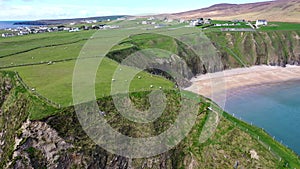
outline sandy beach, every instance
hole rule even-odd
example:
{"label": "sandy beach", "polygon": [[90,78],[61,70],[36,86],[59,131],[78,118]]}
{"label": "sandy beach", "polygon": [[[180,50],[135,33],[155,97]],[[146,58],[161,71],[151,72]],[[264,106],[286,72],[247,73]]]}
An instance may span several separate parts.
{"label": "sandy beach", "polygon": [[243,89],[247,90],[247,88],[252,87],[272,84],[295,80],[300,80],[300,66],[288,66],[284,68],[283,67],[267,66],[255,66],[248,68],[240,68],[214,73],[203,75],[201,75],[191,80],[193,82],[192,86],[185,89],[212,99],[220,104],[220,100],[225,100],[231,94],[234,89]]}

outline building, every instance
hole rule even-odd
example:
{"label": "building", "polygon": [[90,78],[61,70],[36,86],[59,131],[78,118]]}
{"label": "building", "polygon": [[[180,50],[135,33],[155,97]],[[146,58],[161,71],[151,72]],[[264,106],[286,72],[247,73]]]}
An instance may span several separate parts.
{"label": "building", "polygon": [[72,29],[68,27],[64,27],[63,30],[66,31],[68,31]]}
{"label": "building", "polygon": [[127,19],[124,17],[120,17],[122,18],[117,18],[118,21],[123,21]]}
{"label": "building", "polygon": [[157,29],[166,27],[167,26],[163,24],[159,24],[157,25],[153,28]]}
{"label": "building", "polygon": [[180,22],[181,23],[185,23],[187,21],[184,19],[180,19],[179,23]]}
{"label": "building", "polygon": [[255,26],[256,24],[256,27],[260,26],[264,26],[268,25],[268,24],[267,20],[257,20]]}
{"label": "building", "polygon": [[19,31],[21,32],[17,33],[18,36],[29,35],[29,32],[25,31]]}
{"label": "building", "polygon": [[148,21],[152,21],[156,19],[154,17],[150,17],[149,16]]}
{"label": "building", "polygon": [[147,21],[142,21],[141,25],[142,23],[142,25],[146,25],[150,23]]}
{"label": "building", "polygon": [[80,31],[79,28],[72,28],[68,31],[71,32],[76,32]]}
{"label": "building", "polygon": [[212,21],[210,18],[203,19],[205,18],[200,18],[196,20],[193,20],[191,21],[190,26],[200,26],[204,24],[211,24],[211,20]]}
{"label": "building", "polygon": [[244,19],[235,19],[233,20],[232,21],[232,22],[237,23],[243,23],[247,21]]}
{"label": "building", "polygon": [[6,33],[2,34],[3,39],[4,38],[7,37],[11,37],[16,36],[14,34],[10,33]]}
{"label": "building", "polygon": [[201,19],[193,20],[190,22],[190,26],[201,26],[204,22],[202,17]]}

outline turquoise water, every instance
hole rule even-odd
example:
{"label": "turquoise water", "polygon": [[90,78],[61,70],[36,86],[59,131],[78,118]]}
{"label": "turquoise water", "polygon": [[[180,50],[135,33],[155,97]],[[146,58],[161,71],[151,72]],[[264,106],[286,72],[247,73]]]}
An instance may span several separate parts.
{"label": "turquoise water", "polygon": [[240,118],[245,121],[249,123],[265,129],[271,136],[275,136],[276,140],[277,140],[290,148],[300,155],[300,81],[291,81],[279,84],[273,85],[258,86],[250,88],[246,88],[238,90],[229,95],[226,102],[225,110],[230,113],[235,115],[235,117]]}

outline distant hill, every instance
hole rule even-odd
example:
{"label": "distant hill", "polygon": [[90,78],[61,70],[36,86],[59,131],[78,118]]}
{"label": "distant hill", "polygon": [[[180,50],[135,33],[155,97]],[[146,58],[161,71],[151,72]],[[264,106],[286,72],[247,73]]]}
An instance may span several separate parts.
{"label": "distant hill", "polygon": [[124,17],[127,15],[117,15],[113,16],[105,16],[95,17],[81,18],[63,19],[44,20],[31,21],[17,22],[16,21],[15,25],[51,25],[66,24],[74,22],[79,22],[85,20],[92,20],[103,21],[108,19],[113,20],[117,19],[118,18]]}
{"label": "distant hill", "polygon": [[221,20],[244,19],[249,20],[266,19],[270,21],[296,22],[300,22],[300,0],[277,0],[273,1],[261,2],[256,3],[238,4],[218,4],[207,8],[172,14],[168,17],[177,18],[184,18],[189,19],[203,17],[208,17]]}

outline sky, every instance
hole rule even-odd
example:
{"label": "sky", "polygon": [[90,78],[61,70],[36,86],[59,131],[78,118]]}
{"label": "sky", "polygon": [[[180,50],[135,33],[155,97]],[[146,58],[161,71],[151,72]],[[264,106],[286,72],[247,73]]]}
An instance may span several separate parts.
{"label": "sky", "polygon": [[0,20],[12,20],[16,21],[27,20],[50,19],[62,19],[67,18],[88,17],[97,16],[120,15],[143,15],[147,14],[170,13],[186,11],[196,9],[198,9],[220,3],[231,3],[240,4],[244,3],[264,1],[265,0],[180,0],[182,1],[174,0],[153,0],[149,1],[137,0],[0,0]]}

